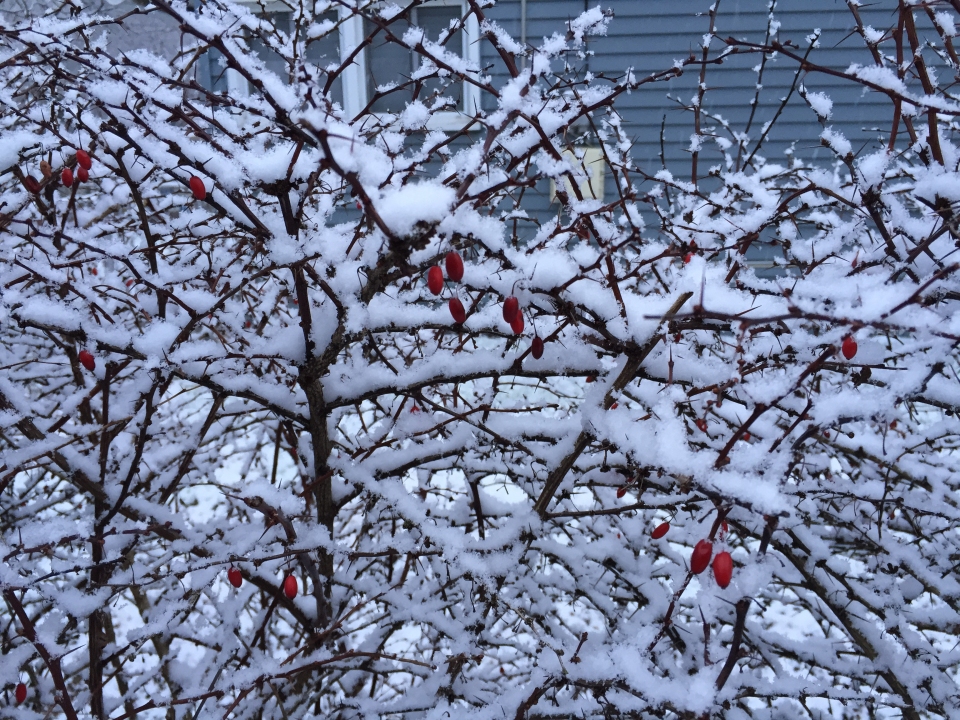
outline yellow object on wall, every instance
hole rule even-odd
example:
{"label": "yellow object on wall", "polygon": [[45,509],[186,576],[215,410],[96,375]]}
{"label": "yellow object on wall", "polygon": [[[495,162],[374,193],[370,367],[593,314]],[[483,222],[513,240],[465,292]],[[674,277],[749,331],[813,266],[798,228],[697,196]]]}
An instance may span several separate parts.
{"label": "yellow object on wall", "polygon": [[[603,199],[604,191],[604,162],[601,147],[582,147],[565,151],[562,155],[569,161],[576,171],[584,172],[588,176],[578,185],[583,199]],[[550,194],[552,203],[557,201],[556,190],[556,183],[551,180]],[[571,195],[571,199],[576,199],[569,180],[564,181],[565,190]]]}

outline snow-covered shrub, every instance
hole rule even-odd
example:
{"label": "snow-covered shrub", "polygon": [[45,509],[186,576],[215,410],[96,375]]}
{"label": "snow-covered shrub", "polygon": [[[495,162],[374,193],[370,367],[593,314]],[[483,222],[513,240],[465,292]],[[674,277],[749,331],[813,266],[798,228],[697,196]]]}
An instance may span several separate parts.
{"label": "snow-covered shrub", "polygon": [[[419,3],[291,2],[296,32],[280,29],[250,6],[158,0],[134,12],[167,15],[184,36],[177,57],[108,52],[101,30],[116,21],[66,4],[36,18],[7,18],[0,43],[0,582],[6,610],[0,668],[5,717],[120,718],[957,717],[960,612],[958,474],[958,162],[952,8],[901,7],[888,33],[863,27],[864,64],[824,69],[772,32],[763,43],[728,40],[649,77],[577,75],[584,39],[616,20],[591,9],[536,47],[524,47],[483,16],[490,3],[471,0],[468,14],[509,79],[504,83],[423,33],[392,30]],[[839,73],[854,91],[888,96],[888,150],[861,157],[830,119],[831,98],[799,87],[837,160],[832,168],[763,160],[754,150],[768,128],[751,138],[710,118],[708,102],[691,102],[695,152],[707,132],[727,134],[727,164],[680,180],[666,170],[651,178],[635,167],[616,107],[621,95],[736,54],[795,61],[798,73]],[[346,66],[306,63],[305,39],[323,38],[361,14],[370,33],[362,42],[403,44],[421,57],[416,74],[379,90],[410,95],[403,112],[346,114],[331,92]],[[605,201],[581,192],[586,169],[576,159],[584,134],[602,148],[609,189]],[[445,93],[466,81],[483,97],[459,130],[432,129],[431,118],[453,106]],[[226,93],[197,82],[196,66],[213,58],[250,90]],[[530,217],[526,200],[557,185],[558,213]],[[758,275],[746,257],[756,245],[776,248],[776,271]],[[261,61],[267,47],[287,70],[285,82]]]}

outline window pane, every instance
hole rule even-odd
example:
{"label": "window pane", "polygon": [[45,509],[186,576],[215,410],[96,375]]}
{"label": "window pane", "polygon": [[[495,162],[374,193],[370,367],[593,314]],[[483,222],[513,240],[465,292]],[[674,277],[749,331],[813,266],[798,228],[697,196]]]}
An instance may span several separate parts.
{"label": "window pane", "polygon": [[[334,27],[327,34],[309,41],[306,45],[304,60],[308,63],[320,68],[325,68],[332,64],[340,65],[340,53],[339,29]],[[290,65],[282,55],[270,49],[261,37],[252,37],[250,41],[250,46],[264,64],[266,69],[274,73],[286,84],[290,84]],[[269,12],[266,16],[279,33],[285,34],[289,38],[293,38],[295,30],[293,12]],[[339,76],[331,88],[331,98],[334,102],[342,103],[342,83]],[[335,24],[337,17],[336,11],[331,11],[318,18],[319,21],[329,21]],[[273,31],[268,25],[262,32],[268,39]],[[225,77],[222,88],[226,89]]]}
{"label": "window pane", "polygon": [[[392,82],[401,83],[408,81],[412,73],[419,65],[419,56],[397,44],[376,40],[367,50],[368,98],[372,99],[376,93],[376,86]],[[451,21],[461,18],[462,7],[458,4],[420,7],[410,12],[414,24],[423,30],[427,39],[436,42],[442,33],[449,28]],[[399,112],[413,97],[413,85],[378,99],[371,105],[373,112]],[[425,82],[418,95],[418,99],[425,100],[441,89],[444,83],[437,78]],[[459,109],[462,104],[463,86],[461,82],[452,82],[442,94],[453,99]],[[463,33],[459,31],[446,40],[445,49],[463,56]],[[393,35],[401,38],[410,25],[403,20],[396,20],[389,26]],[[376,27],[370,23],[365,23],[365,34],[370,34]]]}
{"label": "window pane", "polygon": [[214,92],[228,92],[227,75],[226,65],[221,63],[222,54],[217,49],[209,49],[198,61],[197,66],[198,70],[197,79],[201,86]]}
{"label": "window pane", "polygon": [[[373,99],[377,86],[393,82],[401,83],[408,80],[413,70],[413,59],[410,51],[395,43],[383,41],[379,35],[367,50],[367,69],[368,99]],[[371,106],[374,112],[399,112],[411,98],[410,90],[394,91],[387,96],[377,99]],[[401,37],[405,33],[409,26],[405,20],[397,19],[389,27],[394,36]],[[364,25],[364,35],[369,35],[376,27],[365,20]]]}
{"label": "window pane", "polygon": [[[442,33],[448,30],[452,21],[458,20],[461,16],[459,7],[451,6],[429,6],[416,9],[416,24],[424,30],[427,38],[434,41],[438,41]],[[453,82],[442,92],[442,96],[452,98],[455,102],[458,109],[462,108],[463,82]],[[445,50],[463,56],[463,33],[458,30],[455,34],[447,39],[444,45]],[[421,97],[429,97],[442,89],[444,81],[436,80],[430,80],[424,84],[424,88],[421,92]]]}
{"label": "window pane", "polygon": [[[340,66],[340,45],[339,30],[335,28],[326,34],[307,43],[306,56],[306,61],[323,69],[331,65]],[[342,103],[342,75],[337,77],[331,89],[331,98],[334,102]],[[321,19],[336,22],[336,12],[326,13]],[[326,76],[322,81],[326,83]]]}
{"label": "window pane", "polygon": [[[195,78],[200,85],[207,90],[215,92],[227,92],[226,68],[220,65],[221,52],[213,49],[208,49],[198,59],[194,66]],[[188,0],[187,6],[191,12],[198,13],[200,3],[196,0]]]}
{"label": "window pane", "polygon": [[[264,64],[268,70],[274,73],[285,83],[289,83],[289,66],[280,54],[268,48],[260,37],[253,37],[250,42],[250,46]],[[271,21],[278,32],[290,33],[292,13],[287,12],[267,13],[267,19]],[[272,34],[273,30],[268,26],[261,31],[267,38]]]}

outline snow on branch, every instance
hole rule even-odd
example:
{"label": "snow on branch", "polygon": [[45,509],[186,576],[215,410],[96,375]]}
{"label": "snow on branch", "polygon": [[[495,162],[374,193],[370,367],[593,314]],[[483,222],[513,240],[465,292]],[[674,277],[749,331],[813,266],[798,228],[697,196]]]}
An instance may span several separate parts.
{"label": "snow on branch", "polygon": [[[654,73],[591,74],[583,66],[619,22],[600,6],[558,21],[555,34],[523,46],[490,2],[471,1],[434,36],[426,3],[323,2],[264,5],[156,0],[122,16],[87,15],[71,3],[39,5],[35,17],[3,17],[0,54],[0,582],[8,613],[0,662],[4,717],[589,718],[955,717],[958,713],[960,419],[958,233],[954,8],[902,4],[886,29],[864,26],[856,2],[848,6],[864,47],[861,61],[842,69],[820,62],[819,33],[797,46],[772,13],[763,38],[721,40],[732,20],[715,4],[674,61]],[[673,118],[691,139],[689,169],[636,157],[624,96],[658,91],[687,72],[698,87]],[[756,98],[743,128],[714,111],[712,78],[743,53],[756,65]],[[884,103],[879,148],[858,148],[838,109],[840,94],[812,90],[823,76]],[[794,94],[827,161],[763,156]],[[177,29],[175,53],[112,50],[106,31],[147,18]],[[767,108],[762,73],[772,59],[794,71],[790,91]],[[383,50],[411,61],[389,78],[360,75]],[[723,162],[707,167],[715,145]]]}

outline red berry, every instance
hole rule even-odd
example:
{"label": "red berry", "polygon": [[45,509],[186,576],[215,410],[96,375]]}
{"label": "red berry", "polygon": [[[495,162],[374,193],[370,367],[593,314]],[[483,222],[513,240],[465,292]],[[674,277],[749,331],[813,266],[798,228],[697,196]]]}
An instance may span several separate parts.
{"label": "red berry", "polygon": [[445,263],[448,277],[453,281],[458,282],[462,279],[464,272],[464,266],[461,256],[456,251],[449,251],[445,258]]}
{"label": "red berry", "polygon": [[589,376],[587,376],[585,381],[588,383],[592,383],[595,382],[595,377],[591,375]]}
{"label": "red berry", "polygon": [[432,294],[438,295],[442,292],[444,281],[442,269],[437,265],[430,267],[428,272],[427,281],[428,287]]}
{"label": "red berry", "polygon": [[689,252],[684,255],[683,260],[684,263],[687,264],[692,260],[693,254]]}
{"label": "red berry", "polygon": [[189,185],[194,197],[198,200],[204,200],[207,194],[205,186],[203,182],[199,177],[192,175],[189,181]]}
{"label": "red berry", "polygon": [[15,692],[15,696],[17,704],[24,702],[27,696],[27,686],[23,683],[19,683],[16,687]]}
{"label": "red berry", "polygon": [[534,359],[539,359],[542,357],[544,349],[544,342],[539,336],[535,336],[532,342],[531,349],[531,353]]}
{"label": "red berry", "polygon": [[612,410],[614,410],[618,408],[618,402],[614,402],[610,407],[609,409]]}
{"label": "red berry", "polygon": [[89,177],[88,170],[85,168],[81,167],[77,170],[76,177],[79,182],[84,182],[88,181]]}
{"label": "red berry", "polygon": [[509,324],[512,324],[515,318],[520,312],[518,298],[511,296],[505,300],[503,307],[503,320]]}
{"label": "red berry", "polygon": [[296,577],[292,575],[288,575],[285,579],[283,585],[283,589],[285,596],[289,599],[295,598],[298,592],[298,585]]}
{"label": "red berry", "polygon": [[362,211],[363,208],[361,203],[358,200],[356,203],[356,209],[360,211]]}
{"label": "red berry", "polygon": [[456,324],[463,324],[466,319],[466,312],[460,300],[454,297],[450,299],[448,304],[449,310]]}
{"label": "red berry", "polygon": [[518,335],[523,333],[524,327],[524,319],[522,313],[518,311],[514,319],[511,323],[511,328],[514,333]]}
{"label": "red berry", "polygon": [[659,525],[652,531],[651,536],[654,539],[659,539],[663,537],[667,534],[670,529],[670,525],[667,521]]}
{"label": "red berry", "polygon": [[844,357],[848,360],[852,359],[856,354],[858,349],[858,345],[851,335],[844,339],[841,347],[841,351]]}
{"label": "red berry", "polygon": [[622,487],[617,490],[616,494],[617,498],[622,498],[626,495],[627,491],[627,487]]}
{"label": "red berry", "polygon": [[696,545],[692,553],[690,569],[692,573],[699,574],[703,572],[709,564],[712,554],[713,547],[711,542],[707,540],[701,540]]}
{"label": "red berry", "polygon": [[66,187],[71,187],[74,181],[74,177],[73,172],[69,167],[65,167],[61,173],[61,180],[62,184]]}
{"label": "red berry", "polygon": [[240,588],[242,584],[242,574],[239,568],[235,567],[231,567],[228,571],[228,579],[231,585],[232,585],[236,588]]}
{"label": "red berry", "polygon": [[23,184],[26,190],[32,194],[36,194],[40,192],[41,188],[40,184],[33,176],[28,175],[23,177]]}
{"label": "red berry", "polygon": [[89,155],[86,151],[82,149],[78,149],[76,152],[76,159],[79,166],[83,169],[87,170],[91,169],[92,165],[92,161]]}
{"label": "red berry", "polygon": [[83,350],[78,353],[78,358],[83,367],[92,372],[95,368],[95,358],[88,350]]}
{"label": "red berry", "polygon": [[725,588],[729,585],[732,575],[733,564],[731,555],[728,552],[724,551],[717,554],[713,562],[713,570],[715,579],[717,583],[721,588]]}
{"label": "red berry", "polygon": [[750,433],[748,432],[744,432],[742,436],[742,440],[749,443],[752,437]]}
{"label": "red berry", "polygon": [[707,432],[708,425],[706,420],[702,418],[698,418],[695,422],[696,427],[703,432]]}

